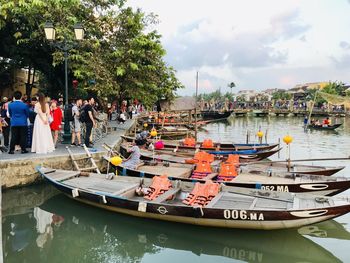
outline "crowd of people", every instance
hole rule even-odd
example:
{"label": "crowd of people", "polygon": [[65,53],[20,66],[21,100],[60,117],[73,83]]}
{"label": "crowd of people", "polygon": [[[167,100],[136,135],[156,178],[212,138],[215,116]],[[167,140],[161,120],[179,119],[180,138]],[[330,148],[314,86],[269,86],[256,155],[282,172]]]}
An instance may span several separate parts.
{"label": "crowd of people", "polygon": [[[16,150],[20,149],[22,154],[28,153],[28,147],[32,153],[44,154],[53,152],[59,142],[59,136],[62,131],[63,115],[63,105],[59,101],[47,98],[44,94],[40,93],[30,99],[22,95],[21,91],[15,91],[12,98],[3,97],[0,106],[0,148],[2,152],[7,152],[10,154],[14,154]],[[96,111],[94,107],[95,102],[93,97],[89,97],[87,100],[77,99],[72,103],[68,109],[68,118],[72,135],[71,142],[71,146],[82,146],[81,131],[82,122],[86,127],[85,141],[84,142],[87,147],[92,147],[91,136],[92,129],[96,124]]]}
{"label": "crowd of people", "polygon": [[[19,91],[15,91],[12,98],[3,97],[0,103],[0,151],[14,154],[16,150],[20,150],[24,154],[29,152],[28,149],[32,152],[43,154],[53,152],[58,145],[63,128],[63,99],[53,100],[40,93],[30,99]],[[92,131],[99,120],[98,104],[91,95],[85,100],[78,98],[71,102],[68,107],[68,113],[66,117],[70,125],[71,137],[71,146],[83,146],[84,144],[89,148],[93,147],[92,138]],[[144,107],[138,100],[130,101],[125,100],[119,104],[115,101],[110,105],[107,111],[108,120],[123,123],[134,115],[144,111]],[[85,125],[85,133],[82,135],[82,125]]]}

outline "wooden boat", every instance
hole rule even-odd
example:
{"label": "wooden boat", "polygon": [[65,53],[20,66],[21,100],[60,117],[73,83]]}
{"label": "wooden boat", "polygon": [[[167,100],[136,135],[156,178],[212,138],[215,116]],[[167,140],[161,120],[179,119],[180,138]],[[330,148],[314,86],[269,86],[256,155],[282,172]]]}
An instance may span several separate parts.
{"label": "wooden boat", "polygon": [[[157,130],[157,134],[163,139],[171,139],[169,140],[181,139],[187,136],[191,133],[189,129],[185,127],[177,127],[171,126],[167,126],[165,127],[160,128],[162,129]],[[134,138],[133,136],[132,138]]]}
{"label": "wooden boat", "polygon": [[264,172],[259,170],[258,173],[244,171],[238,174],[235,178],[230,181],[223,181],[218,178],[218,173],[212,172],[202,179],[198,179],[191,177],[194,170],[194,166],[187,164],[168,163],[148,162],[142,162],[136,169],[131,169],[123,166],[123,164],[116,167],[118,174],[123,176],[140,177],[152,178],[156,175],[166,175],[172,180],[179,180],[188,182],[212,180],[230,186],[255,189],[261,189],[271,191],[305,193],[331,196],[343,192],[350,188],[350,178],[344,177],[328,177],[316,175],[281,173],[274,173]]}
{"label": "wooden boat", "polygon": [[[344,166],[320,166],[300,164],[293,163],[291,165],[289,173],[303,174],[316,175],[330,176],[336,173],[345,168]],[[262,162],[255,164],[250,164],[242,168],[246,171],[253,173],[263,173],[268,171],[273,173],[288,172],[288,162]]]}
{"label": "wooden boat", "polygon": [[201,111],[201,115],[204,121],[205,120],[222,120],[227,118],[231,115],[232,111],[218,111],[204,110],[206,111]]}
{"label": "wooden boat", "polygon": [[[214,153],[217,157],[215,158],[219,158],[222,156],[230,154],[239,154],[240,158],[240,162],[246,162],[257,161],[265,159],[273,155],[281,150],[281,148],[275,150],[263,151],[254,151],[250,150],[236,151],[212,151],[214,152],[209,151],[209,153]],[[192,158],[196,152],[193,150],[189,150],[183,149],[179,150],[174,153],[174,151],[170,149],[154,150],[154,152],[146,149],[142,149],[141,154],[144,159],[151,159],[154,153],[159,154],[168,154],[186,159]],[[120,152],[124,157],[128,157],[127,148],[127,144],[121,144],[120,148]]]}
{"label": "wooden boat", "polygon": [[[173,149],[177,148],[178,149],[197,150],[195,149],[208,150],[214,151],[217,150],[229,151],[246,150],[251,150],[251,149],[260,151],[261,150],[271,150],[280,145],[276,143],[272,144],[264,144],[246,143],[248,144],[242,143],[214,143],[214,147],[207,147],[205,148],[201,146],[203,142],[197,142],[195,146],[185,146],[182,141],[166,140],[162,140],[164,143],[164,147],[166,148]],[[135,138],[136,137],[122,135],[121,138],[128,142],[132,142]]]}
{"label": "wooden boat", "polygon": [[[158,248],[171,249],[178,251],[187,251],[199,256],[212,255],[253,263],[276,262],[276,258],[287,258],[291,262],[337,263],[341,261],[323,247],[298,233],[300,229],[290,229],[270,232],[270,231],[257,230],[251,231],[239,229],[227,229],[200,227],[194,227],[190,225],[183,225],[179,226],[174,223],[142,219],[86,207],[82,207],[79,203],[69,199],[63,195],[57,195],[44,203],[40,208],[46,211],[60,216],[65,219],[60,228],[60,233],[64,236],[79,236],[83,233],[87,236],[93,234],[95,238],[80,244],[79,251],[84,255],[96,248],[96,240],[105,240],[105,235],[109,237],[109,244],[122,244],[121,249],[113,252],[114,257],[118,252],[120,262],[141,262],[145,254],[149,256],[158,252]],[[329,230],[328,225],[337,224],[339,233],[347,233],[343,226],[334,220],[328,220],[321,223],[303,227],[307,228],[321,228],[323,236],[328,238]],[[60,247],[67,243],[64,238],[54,238],[55,245]],[[329,236],[338,239],[338,235],[334,236]]]}
{"label": "wooden boat", "polygon": [[335,124],[333,125],[324,126],[322,125],[308,125],[308,128],[318,130],[334,130],[341,126],[343,124]]}
{"label": "wooden boat", "polygon": [[171,188],[150,201],[136,194],[136,190],[142,186],[151,186],[152,180],[147,178],[117,177],[113,180],[106,180],[103,175],[91,173],[87,176],[75,171],[57,170],[46,168],[37,168],[41,175],[51,184],[68,196],[78,201],[105,209],[134,216],[190,224],[214,227],[260,229],[280,229],[298,227],[334,218],[350,212],[350,197],[322,197],[309,195],[271,192],[266,191],[240,188],[222,185],[219,192],[210,202],[203,206],[195,206],[185,205],[183,201],[196,185],[191,182],[171,181]]}
{"label": "wooden boat", "polygon": [[[330,176],[336,173],[345,168],[344,166],[321,166],[309,165],[293,163],[291,165],[290,171],[288,171],[288,162],[265,162],[263,161],[259,163],[254,163],[250,164],[249,161],[246,165],[242,166],[243,170],[249,172],[250,171],[255,174],[264,173],[270,172],[274,174],[278,173],[301,174],[319,175],[326,176]],[[187,164],[188,157],[179,156],[175,153],[169,152],[164,152],[166,153],[147,151],[149,150],[140,149],[141,155],[141,160],[155,160],[165,162],[174,163],[178,163]],[[126,150],[123,146],[122,151],[126,155]]]}

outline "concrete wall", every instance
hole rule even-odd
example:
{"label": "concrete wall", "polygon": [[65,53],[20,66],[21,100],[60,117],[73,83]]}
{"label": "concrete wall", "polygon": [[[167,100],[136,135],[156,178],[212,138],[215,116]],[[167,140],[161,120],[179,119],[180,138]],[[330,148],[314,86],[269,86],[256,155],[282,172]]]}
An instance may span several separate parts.
{"label": "concrete wall", "polygon": [[[43,166],[58,169],[73,169],[73,165],[69,155],[64,155],[60,156],[55,156],[43,158],[19,159],[20,160],[0,161],[0,172],[2,187],[5,188],[18,187],[32,184],[36,182],[41,179],[35,168],[38,166]],[[102,159],[102,156],[106,153],[102,152],[92,154],[98,166],[102,169],[105,164]],[[84,154],[78,154],[80,155],[75,155],[77,158],[85,156]]]}

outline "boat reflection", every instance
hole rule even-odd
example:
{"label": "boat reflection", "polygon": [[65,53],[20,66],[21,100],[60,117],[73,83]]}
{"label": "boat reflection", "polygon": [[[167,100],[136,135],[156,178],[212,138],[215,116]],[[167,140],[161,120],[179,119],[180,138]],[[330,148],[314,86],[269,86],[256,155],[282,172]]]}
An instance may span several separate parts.
{"label": "boat reflection", "polygon": [[333,220],[330,220],[316,224],[308,226],[305,226],[298,229],[298,233],[302,235],[307,235],[315,237],[324,238],[333,238],[345,240],[350,240],[350,234],[346,229],[343,224],[337,222],[337,221]]}
{"label": "boat reflection", "polygon": [[135,218],[108,212],[77,203],[62,195],[55,195],[39,207],[34,208],[31,212],[20,215],[4,217],[3,236],[6,262],[49,262],[53,259],[62,259],[62,255],[76,260],[71,262],[85,262],[84,259],[89,259],[88,262],[140,262],[145,254],[156,254],[165,249],[189,251],[199,256],[204,255],[211,255],[225,257],[247,262],[341,262],[337,257],[322,247],[301,234],[318,235],[322,229],[321,236],[344,239],[348,239],[349,234],[342,225],[333,220],[297,230],[267,231],[239,230],[197,227],[186,225]]}

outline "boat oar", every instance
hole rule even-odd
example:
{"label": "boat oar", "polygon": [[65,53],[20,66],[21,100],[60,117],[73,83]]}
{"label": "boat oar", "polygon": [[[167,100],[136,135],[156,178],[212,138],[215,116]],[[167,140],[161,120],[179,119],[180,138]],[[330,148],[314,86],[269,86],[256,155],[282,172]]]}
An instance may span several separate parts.
{"label": "boat oar", "polygon": [[[317,161],[321,161],[338,160],[350,160],[350,155],[349,157],[333,158],[324,158],[306,159],[300,159],[290,160],[290,162],[300,162]],[[262,164],[279,163],[288,162],[288,160],[280,160],[278,161],[262,161],[252,162],[240,164],[241,165],[247,165],[258,164]]]}

